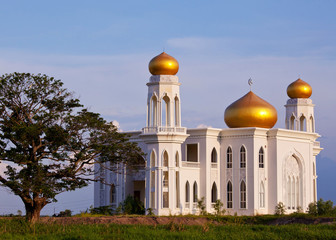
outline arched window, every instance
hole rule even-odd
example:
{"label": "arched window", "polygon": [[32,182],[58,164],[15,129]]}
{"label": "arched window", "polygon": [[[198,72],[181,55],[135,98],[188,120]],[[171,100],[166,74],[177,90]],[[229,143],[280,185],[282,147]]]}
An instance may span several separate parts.
{"label": "arched window", "polygon": [[245,209],[246,207],[246,185],[244,181],[242,181],[240,185],[240,208],[241,208]]}
{"label": "arched window", "polygon": [[312,116],[310,118],[311,132],[315,132],[314,125],[314,120]]}
{"label": "arched window", "polygon": [[211,202],[214,203],[217,201],[217,187],[215,181],[212,186],[211,195]]}
{"label": "arched window", "polygon": [[152,151],[150,157],[150,167],[155,167],[155,153],[156,152]]}
{"label": "arched window", "polygon": [[155,95],[154,95],[151,100],[150,107],[151,108],[150,111],[150,115],[149,120],[150,124],[149,125],[153,127],[153,126],[157,126],[157,99]]}
{"label": "arched window", "polygon": [[292,155],[286,160],[284,169],[286,178],[287,179],[286,190],[286,197],[287,201],[286,205],[289,209],[294,210],[299,206],[303,207],[302,206],[303,191],[302,190],[302,166],[300,163],[299,159],[294,155]]}
{"label": "arched window", "polygon": [[195,181],[193,185],[193,202],[196,203],[198,199],[198,187],[196,181]]}
{"label": "arched window", "polygon": [[179,104],[179,100],[177,96],[174,99],[175,105],[174,103],[175,107],[175,126],[178,127],[180,126],[180,117]]}
{"label": "arched window", "polygon": [[291,209],[291,201],[292,203],[291,198],[291,179],[292,178],[288,177],[287,182],[287,205],[288,209]]}
{"label": "arched window", "polygon": [[265,191],[264,184],[265,183],[261,182],[260,187],[260,191],[259,195],[260,201],[260,208],[264,208],[265,206]]}
{"label": "arched window", "polygon": [[185,193],[185,202],[188,203],[190,202],[190,186],[188,181],[186,182]]}
{"label": "arched window", "polygon": [[116,189],[114,184],[113,183],[110,189],[110,204],[112,205],[116,204]]}
{"label": "arched window", "polygon": [[217,152],[215,148],[214,147],[211,153],[211,162],[213,163],[217,163]]}
{"label": "arched window", "polygon": [[290,129],[292,130],[296,130],[295,125],[295,118],[293,114],[290,119]]}
{"label": "arched window", "polygon": [[232,168],[232,151],[231,147],[228,147],[227,152],[227,168]]}
{"label": "arched window", "polygon": [[162,126],[170,126],[170,100],[168,96],[167,95],[162,98]]}
{"label": "arched window", "polygon": [[232,188],[232,184],[230,180],[227,185],[227,208],[232,208],[233,206],[233,200],[232,195],[233,197]]}
{"label": "arched window", "polygon": [[175,166],[178,167],[179,167],[179,156],[178,152],[176,152],[175,159]]}
{"label": "arched window", "polygon": [[306,131],[306,120],[305,116],[302,115],[300,118],[300,131]]}
{"label": "arched window", "polygon": [[262,147],[261,147],[259,151],[259,168],[264,168],[264,151]]}
{"label": "arched window", "polygon": [[246,151],[244,146],[242,146],[240,150],[240,168],[246,168]]}
{"label": "arched window", "polygon": [[164,151],[163,158],[163,167],[168,167],[168,161],[169,163],[168,155],[167,151]]}

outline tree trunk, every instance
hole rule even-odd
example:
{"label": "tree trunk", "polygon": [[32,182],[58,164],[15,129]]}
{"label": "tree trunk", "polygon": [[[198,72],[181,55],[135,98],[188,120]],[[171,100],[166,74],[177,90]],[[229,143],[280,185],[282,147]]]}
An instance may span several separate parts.
{"label": "tree trunk", "polygon": [[35,201],[33,205],[29,204],[30,203],[26,204],[25,202],[26,216],[26,220],[31,223],[35,223],[39,220],[40,214],[41,211],[45,204],[41,203],[43,202]]}

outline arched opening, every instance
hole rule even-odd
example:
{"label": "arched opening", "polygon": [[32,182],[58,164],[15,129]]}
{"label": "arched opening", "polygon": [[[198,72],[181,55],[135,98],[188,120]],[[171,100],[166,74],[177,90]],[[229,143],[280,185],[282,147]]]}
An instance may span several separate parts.
{"label": "arched opening", "polygon": [[227,185],[227,208],[232,208],[233,206],[233,201],[232,184],[230,180]]}
{"label": "arched opening", "polygon": [[260,192],[259,196],[260,200],[260,208],[264,208],[265,206],[265,189],[264,184],[265,183],[261,182],[260,187]]}
{"label": "arched opening", "polygon": [[211,162],[213,163],[217,163],[217,152],[215,148],[214,147],[211,153]]}
{"label": "arched opening", "polygon": [[306,119],[304,115],[303,114],[300,118],[300,131],[306,131],[307,130],[306,127]]}
{"label": "arched opening", "polygon": [[185,196],[186,208],[189,208],[190,198],[190,186],[188,181],[187,180],[185,187]]}
{"label": "arched opening", "polygon": [[231,147],[228,147],[227,152],[227,168],[232,168],[232,151]]}
{"label": "arched opening", "polygon": [[215,181],[212,186],[211,193],[211,202],[214,203],[217,201],[217,187]]}
{"label": "arched opening", "polygon": [[174,101],[175,105],[174,103],[175,110],[174,108],[175,116],[174,118],[175,122],[175,126],[178,127],[180,126],[180,113],[179,104],[179,100],[177,96],[174,99]]}
{"label": "arched opening", "polygon": [[175,159],[175,166],[178,167],[179,167],[179,156],[178,152],[176,152]]}
{"label": "arched opening", "polygon": [[243,145],[240,149],[240,168],[246,168],[246,151],[244,146]]}
{"label": "arched opening", "polygon": [[162,98],[163,102],[162,100],[162,121],[161,125],[164,126],[170,126],[170,100],[168,96],[167,95]]}
{"label": "arched opening", "polygon": [[164,151],[163,158],[163,167],[168,167],[169,162],[168,155],[167,151]]}
{"label": "arched opening", "polygon": [[287,180],[286,189],[287,201],[286,206],[287,204],[288,209],[295,210],[298,206],[302,207],[302,195],[303,197],[302,188],[302,168],[300,163],[298,159],[293,155],[286,160],[284,169],[285,171],[285,175]]}
{"label": "arched opening", "polygon": [[157,126],[157,97],[155,95],[151,98],[150,109],[150,115],[149,120],[150,124],[148,124],[152,127]]}
{"label": "arched opening", "polygon": [[296,130],[295,125],[295,118],[293,114],[290,119],[290,129],[292,130]]}
{"label": "arched opening", "polygon": [[150,168],[155,167],[155,162],[156,162],[155,158],[155,154],[154,149],[151,153],[150,158],[150,167],[152,167]]}
{"label": "arched opening", "polygon": [[110,190],[110,203],[112,206],[116,204],[116,189],[114,184],[112,184]]}
{"label": "arched opening", "polygon": [[179,173],[177,170],[175,174],[176,174],[176,207],[177,209],[180,205],[180,186]]}
{"label": "arched opening", "polygon": [[246,207],[246,185],[244,181],[241,181],[240,188],[240,208],[245,209]]}
{"label": "arched opening", "polygon": [[312,116],[311,115],[310,120],[311,132],[315,132],[314,124],[314,120]]}
{"label": "arched opening", "polygon": [[196,203],[197,203],[198,197],[198,187],[196,181],[195,181],[193,185],[193,202]]}
{"label": "arched opening", "polygon": [[259,151],[259,168],[264,168],[264,151],[262,147],[261,147]]}

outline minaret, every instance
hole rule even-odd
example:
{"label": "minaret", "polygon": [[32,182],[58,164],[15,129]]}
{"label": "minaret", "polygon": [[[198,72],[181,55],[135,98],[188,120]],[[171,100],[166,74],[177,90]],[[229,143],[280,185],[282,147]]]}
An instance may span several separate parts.
{"label": "minaret", "polygon": [[181,162],[181,145],[187,137],[186,128],[181,127],[180,84],[177,76],[175,75],[178,71],[179,65],[176,59],[164,52],[150,60],[149,70],[152,75],[147,84],[148,88],[147,107],[147,115],[146,126],[140,136],[146,145],[147,149],[146,188],[146,209],[151,208],[156,215],[162,215],[175,214],[180,212],[171,212],[171,209],[179,210],[181,205],[180,196],[180,182],[179,169]]}
{"label": "minaret", "polygon": [[304,81],[299,78],[288,86],[287,90],[287,94],[290,98],[285,106],[286,108],[286,120],[285,118],[286,125],[286,129],[301,131],[311,132],[315,132],[314,105],[309,97],[310,97],[312,93],[312,89],[310,85]]}

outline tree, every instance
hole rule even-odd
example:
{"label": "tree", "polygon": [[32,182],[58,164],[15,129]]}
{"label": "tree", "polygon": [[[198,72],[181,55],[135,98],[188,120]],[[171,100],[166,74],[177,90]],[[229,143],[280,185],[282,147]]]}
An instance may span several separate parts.
{"label": "tree", "polygon": [[[0,175],[0,184],[7,188],[20,197],[25,206],[27,220],[34,222],[38,220],[41,210],[46,204],[56,201],[55,195],[63,192],[87,186],[89,181],[99,181],[100,179],[91,177],[94,173],[94,164],[113,167],[118,163],[125,164],[129,167],[136,166],[142,160],[144,155],[141,150],[136,144],[129,141],[127,135],[118,132],[116,127],[111,123],[106,122],[99,114],[87,111],[80,103],[63,85],[61,81],[41,74],[35,75],[27,73],[13,73],[0,76],[0,164],[7,164],[6,172]],[[109,162],[113,164],[103,164]]]}
{"label": "tree", "polygon": [[275,206],[275,214],[278,215],[284,215],[286,211],[286,207],[285,207],[284,203],[280,202]]}

